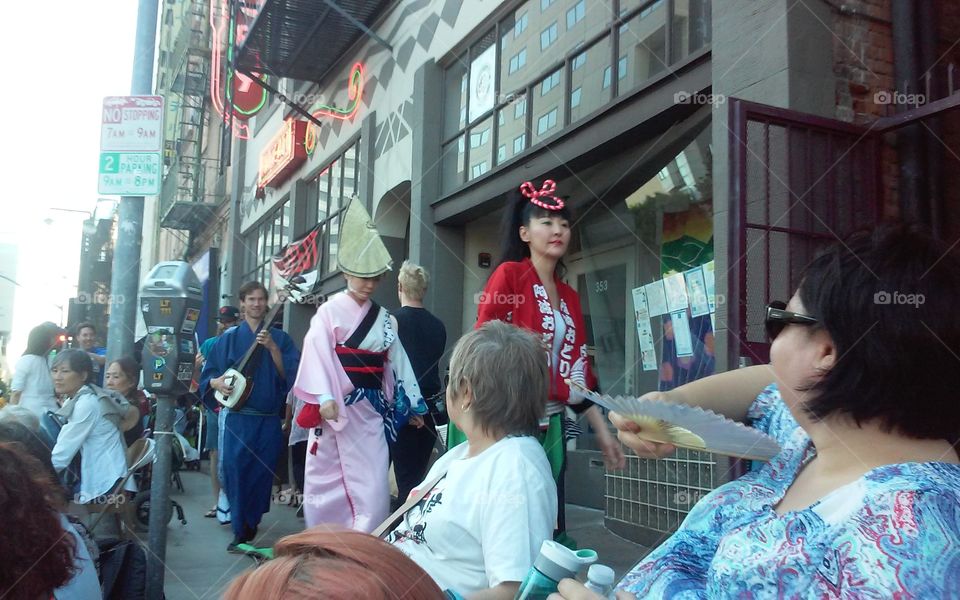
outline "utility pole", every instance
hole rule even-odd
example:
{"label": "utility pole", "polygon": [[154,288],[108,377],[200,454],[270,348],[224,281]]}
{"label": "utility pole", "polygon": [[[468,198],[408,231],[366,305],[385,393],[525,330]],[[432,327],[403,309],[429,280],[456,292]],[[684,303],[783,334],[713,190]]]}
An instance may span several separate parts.
{"label": "utility pole", "polygon": [[[118,211],[118,230],[111,271],[111,305],[107,337],[107,363],[121,357],[133,354],[140,269],[140,262],[144,207],[144,196],[122,196]],[[131,95],[150,95],[153,91],[154,52],[156,37],[158,0],[139,0],[131,91]]]}

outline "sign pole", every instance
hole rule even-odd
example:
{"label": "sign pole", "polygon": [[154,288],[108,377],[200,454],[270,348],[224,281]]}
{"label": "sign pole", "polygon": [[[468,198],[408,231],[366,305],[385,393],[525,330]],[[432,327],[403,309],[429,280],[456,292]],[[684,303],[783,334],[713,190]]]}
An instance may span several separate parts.
{"label": "sign pole", "polygon": [[[139,283],[141,246],[144,208],[144,196],[122,196],[119,205],[117,238],[112,264],[111,287],[111,305],[107,336],[107,362],[133,354],[136,323],[137,297]],[[146,95],[152,93],[155,39],[157,23],[158,0],[139,0],[135,49],[131,89],[133,95]]]}

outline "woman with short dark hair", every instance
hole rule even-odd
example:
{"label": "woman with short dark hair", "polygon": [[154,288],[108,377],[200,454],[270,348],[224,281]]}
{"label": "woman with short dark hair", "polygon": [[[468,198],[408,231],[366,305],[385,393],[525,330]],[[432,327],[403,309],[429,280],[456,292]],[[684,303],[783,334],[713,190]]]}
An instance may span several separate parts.
{"label": "woman with short dark hair", "polygon": [[[643,598],[687,593],[692,597],[812,597],[931,598],[954,597],[960,587],[960,403],[956,398],[960,385],[960,256],[947,245],[906,226],[886,226],[845,239],[812,260],[790,302],[767,307],[771,365],[716,375],[653,397],[668,401],[679,400],[743,419],[780,442],[781,454],[737,480],[718,487],[695,505],[677,532],[639,563],[619,585]],[[621,440],[644,457],[662,456],[672,449],[641,440],[642,427],[612,413]],[[574,597],[575,582],[562,586]]]}
{"label": "woman with short dark hair", "polygon": [[[126,472],[126,459],[123,440],[119,424],[124,411],[114,404],[109,397],[105,398],[102,390],[91,385],[93,370],[92,362],[87,353],[77,349],[70,349],[57,354],[51,369],[55,390],[64,400],[64,405],[57,413],[66,418],[67,422],[60,431],[53,449],[52,462],[58,472],[66,468],[77,452],[81,452],[81,473],[80,490],[76,500],[80,503],[87,503],[111,492]],[[128,490],[135,491],[135,486],[131,479],[128,483]]]}
{"label": "woman with short dark hair", "polygon": [[143,418],[149,414],[149,403],[144,393],[139,387],[141,369],[139,363],[131,357],[125,356],[111,362],[106,370],[104,378],[106,388],[119,393],[133,406],[139,411],[139,419],[123,432],[126,445],[130,445],[142,435],[144,428]]}

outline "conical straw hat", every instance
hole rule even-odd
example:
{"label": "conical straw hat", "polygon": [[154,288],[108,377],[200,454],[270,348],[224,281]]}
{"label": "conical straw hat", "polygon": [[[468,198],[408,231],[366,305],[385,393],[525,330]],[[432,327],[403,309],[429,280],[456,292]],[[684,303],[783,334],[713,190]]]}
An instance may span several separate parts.
{"label": "conical straw hat", "polygon": [[347,207],[341,226],[338,253],[338,266],[345,273],[356,277],[371,278],[391,270],[392,260],[378,233],[375,225],[361,201],[355,196]]}

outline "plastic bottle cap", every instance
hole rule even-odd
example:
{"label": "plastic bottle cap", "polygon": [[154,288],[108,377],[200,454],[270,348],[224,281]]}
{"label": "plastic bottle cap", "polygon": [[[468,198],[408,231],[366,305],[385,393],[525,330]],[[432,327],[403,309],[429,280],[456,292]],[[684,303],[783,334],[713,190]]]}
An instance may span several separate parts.
{"label": "plastic bottle cap", "polygon": [[587,575],[589,581],[605,587],[613,585],[615,578],[615,573],[613,569],[603,564],[594,564],[589,567]]}

